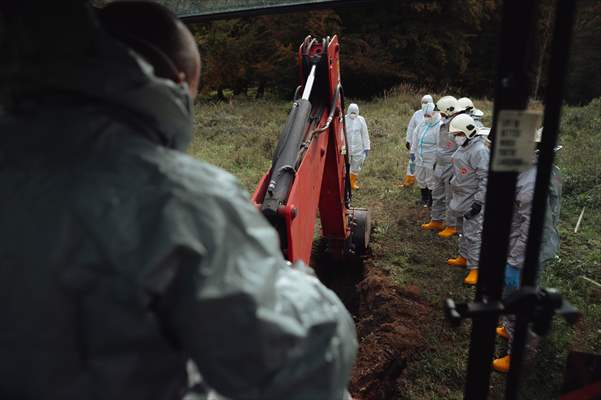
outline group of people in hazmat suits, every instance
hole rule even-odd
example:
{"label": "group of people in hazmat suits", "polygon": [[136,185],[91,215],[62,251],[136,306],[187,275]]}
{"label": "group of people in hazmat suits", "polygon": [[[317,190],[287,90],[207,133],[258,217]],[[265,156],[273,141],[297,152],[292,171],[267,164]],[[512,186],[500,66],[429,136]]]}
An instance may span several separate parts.
{"label": "group of people in hazmat suits", "polygon": [[[197,44],[188,29],[167,9],[153,2],[114,2],[99,11],[84,2],[59,2],[50,30],[65,21],[79,28],[75,47],[61,47],[60,57],[42,51],[43,72],[15,71],[36,84],[34,92],[13,87],[13,98],[0,119],[4,150],[0,159],[0,292],[0,318],[9,324],[0,332],[0,398],[29,400],[134,399],[157,400],[204,399],[212,390],[227,398],[266,400],[349,399],[347,388],[358,345],[353,320],[336,295],[324,286],[302,262],[291,266],[282,256],[276,232],[250,202],[248,194],[231,174],[183,154],[193,134],[192,102],[198,87],[201,65]],[[202,377],[191,394],[187,371],[191,361]]]}
{"label": "group of people in hazmat suits", "polygon": [[[490,143],[487,138],[490,130],[481,123],[484,113],[476,108],[469,98],[442,97],[434,104],[430,95],[422,97],[422,108],[414,113],[407,127],[406,147],[409,151],[409,164],[403,186],[412,186],[414,178],[420,190],[420,203],[430,208],[430,221],[421,225],[422,230],[435,231],[444,239],[459,234],[458,256],[448,259],[447,264],[452,267],[467,268],[467,273],[463,280],[466,285],[477,285],[488,171],[490,159]],[[505,279],[505,295],[519,288],[521,271],[524,262],[536,173],[537,154],[533,154],[533,165],[518,176]],[[558,167],[554,166],[548,196],[540,265],[557,255],[559,244],[558,228],[561,191],[561,180]],[[513,337],[514,320],[507,317],[497,329],[497,334],[511,342]],[[509,354],[493,361],[493,368],[500,372],[508,372],[511,358]],[[541,127],[532,139],[540,144],[543,132]]]}

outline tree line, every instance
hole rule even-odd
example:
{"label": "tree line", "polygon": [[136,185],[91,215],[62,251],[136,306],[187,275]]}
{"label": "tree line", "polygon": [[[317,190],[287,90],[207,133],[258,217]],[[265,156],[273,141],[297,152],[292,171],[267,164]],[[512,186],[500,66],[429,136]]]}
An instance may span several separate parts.
{"label": "tree line", "polygon": [[[250,93],[260,98],[266,90],[288,98],[298,84],[298,72],[296,64],[296,50],[307,34],[319,37],[338,34],[341,44],[341,64],[343,84],[348,96],[368,98],[402,83],[439,92],[454,90],[475,97],[492,97],[502,8],[501,0],[409,0],[405,1],[371,3],[365,6],[222,20],[192,26],[203,56],[203,91],[223,98],[225,89],[235,94]],[[594,0],[580,0],[576,22],[567,97],[570,103],[583,103],[601,95],[601,80],[599,69],[601,58],[601,2]],[[553,0],[544,0],[537,21],[536,47],[532,59],[532,96],[541,97],[546,86],[544,79],[553,28]]]}

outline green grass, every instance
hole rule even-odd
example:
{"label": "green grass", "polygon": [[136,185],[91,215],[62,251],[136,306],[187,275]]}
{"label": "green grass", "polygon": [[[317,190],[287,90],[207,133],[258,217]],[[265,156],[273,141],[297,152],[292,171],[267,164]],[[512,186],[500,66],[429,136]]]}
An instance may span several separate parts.
{"label": "green grass", "polygon": [[[371,207],[375,223],[372,239],[373,256],[369,261],[371,267],[389,270],[392,279],[400,286],[416,285],[432,310],[428,324],[419,328],[427,343],[426,349],[407,368],[401,383],[405,399],[462,399],[469,340],[469,322],[454,331],[444,323],[441,308],[442,300],[448,297],[468,301],[473,298],[474,290],[462,286],[463,271],[449,269],[445,262],[447,257],[456,255],[456,239],[446,241],[420,230],[418,225],[428,219],[424,211],[415,205],[418,196],[417,189],[403,190],[397,183],[406,168],[407,154],[402,145],[408,120],[418,105],[420,96],[410,87],[401,87],[372,102],[357,101],[367,121],[372,142],[372,150],[360,178],[360,183],[364,189],[356,193],[353,199],[354,205]],[[542,286],[559,288],[564,296],[584,313],[584,320],[572,329],[557,319],[551,335],[543,340],[526,381],[524,398],[533,399],[557,398],[563,379],[567,351],[574,350],[601,353],[601,290],[581,277],[601,282],[601,118],[601,98],[584,107],[564,109],[560,141],[564,147],[558,155],[564,182],[560,231],[562,240],[559,256],[548,265],[541,277]],[[201,103],[197,108],[197,129],[190,152],[194,156],[219,166],[238,176],[243,185],[251,192],[262,175],[268,169],[277,138],[290,108],[290,102],[233,98],[227,103]],[[504,377],[494,374],[491,390],[493,400],[502,398]],[[491,101],[475,101],[476,106],[486,112],[485,125],[490,126]],[[582,225],[577,235],[573,231],[582,207],[586,207]]]}

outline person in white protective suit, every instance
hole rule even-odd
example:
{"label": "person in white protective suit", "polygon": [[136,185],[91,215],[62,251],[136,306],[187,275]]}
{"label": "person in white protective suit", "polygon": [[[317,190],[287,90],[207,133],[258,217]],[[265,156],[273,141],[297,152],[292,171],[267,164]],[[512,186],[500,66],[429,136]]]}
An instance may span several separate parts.
{"label": "person in white protective suit", "polygon": [[[509,242],[507,262],[505,269],[505,285],[504,296],[508,295],[521,286],[521,274],[524,264],[537,172],[537,165],[538,157],[535,155],[533,164],[529,169],[520,173],[517,178],[513,214]],[[559,249],[559,233],[558,229],[562,186],[560,170],[554,165],[551,172],[543,229],[543,235],[539,259],[539,271],[541,271],[545,263],[555,257]],[[497,328],[497,335],[508,340],[508,354],[493,361],[493,369],[499,372],[505,373],[509,370],[511,359],[510,355],[515,326],[515,316],[507,316],[502,319],[502,325]],[[540,144],[542,136],[542,128],[536,132],[535,141]]]}
{"label": "person in white protective suit", "polygon": [[454,215],[449,209],[449,203],[451,199],[450,184],[452,173],[451,157],[457,149],[457,145],[449,133],[449,125],[453,118],[465,111],[460,107],[454,96],[443,96],[436,104],[436,109],[440,112],[442,117],[437,144],[436,159],[434,169],[434,188],[432,192],[432,197],[431,218],[429,222],[421,225],[422,229],[439,231],[439,236],[446,238],[450,237],[457,233],[457,220],[458,216]]}
{"label": "person in white protective suit", "polygon": [[434,103],[428,103],[424,110],[424,120],[415,128],[411,140],[410,158],[415,162],[416,169],[415,174],[418,186],[421,192],[421,201],[424,207],[430,207],[432,204],[432,190],[434,187],[433,167],[436,159],[436,152],[437,142],[441,121],[440,113],[434,110],[435,106]]}
{"label": "person in white protective suit", "polygon": [[365,120],[359,113],[359,108],[357,104],[353,103],[349,105],[345,119],[349,161],[350,159],[350,177],[352,189],[359,189],[358,180],[358,176],[368,155],[370,148],[370,142],[367,125]]}
{"label": "person in white protective suit", "polygon": [[[413,134],[416,128],[424,119],[425,108],[428,103],[433,103],[433,99],[431,95],[427,94],[422,97],[421,102],[421,108],[414,112],[407,126],[405,138],[405,146],[408,151],[410,151],[413,143]],[[406,174],[402,182],[402,187],[410,187],[416,182],[415,171],[415,163],[410,158],[408,162]]]}
{"label": "person in white protective suit", "polygon": [[459,226],[463,226],[459,241],[459,257],[448,259],[448,264],[454,266],[467,267],[469,271],[463,282],[468,285],[475,285],[477,282],[484,210],[488,170],[489,166],[489,149],[483,136],[477,135],[478,131],[472,118],[466,114],[462,114],[453,119],[448,130],[453,136],[458,148],[452,157],[453,177],[450,182],[452,195],[449,208],[455,214],[460,216]]}

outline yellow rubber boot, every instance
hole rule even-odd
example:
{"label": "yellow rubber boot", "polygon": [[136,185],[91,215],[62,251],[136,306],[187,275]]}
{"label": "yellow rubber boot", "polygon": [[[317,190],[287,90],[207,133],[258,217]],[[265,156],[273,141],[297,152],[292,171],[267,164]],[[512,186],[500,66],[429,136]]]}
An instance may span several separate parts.
{"label": "yellow rubber boot", "polygon": [[406,187],[408,188],[414,185],[416,180],[415,176],[407,175],[403,178],[402,187]]}
{"label": "yellow rubber boot", "polygon": [[431,221],[425,224],[422,224],[421,227],[424,230],[443,230],[444,228],[442,221],[438,220],[431,220]]}
{"label": "yellow rubber boot", "polygon": [[464,280],[464,284],[469,285],[475,285],[477,284],[478,276],[478,270],[476,269],[471,269],[468,274],[465,278]]}
{"label": "yellow rubber boot", "polygon": [[462,267],[466,267],[467,265],[467,261],[464,257],[460,256],[457,256],[459,257],[449,259],[447,260],[447,264],[450,266]]}
{"label": "yellow rubber boot", "polygon": [[498,359],[493,360],[492,366],[495,371],[502,373],[507,373],[509,370],[510,366],[511,356],[507,355],[503,357]]}
{"label": "yellow rubber boot", "polygon": [[358,177],[358,175],[356,174],[351,173],[350,175],[351,187],[354,191],[355,190],[359,189],[359,187],[357,183]]}
{"label": "yellow rubber boot", "polygon": [[496,334],[502,338],[508,340],[509,340],[510,336],[504,326],[500,326],[496,328]]}
{"label": "yellow rubber boot", "polygon": [[438,237],[439,236],[443,238],[448,238],[456,234],[457,232],[456,228],[454,227],[447,226],[444,230],[438,233]]}

